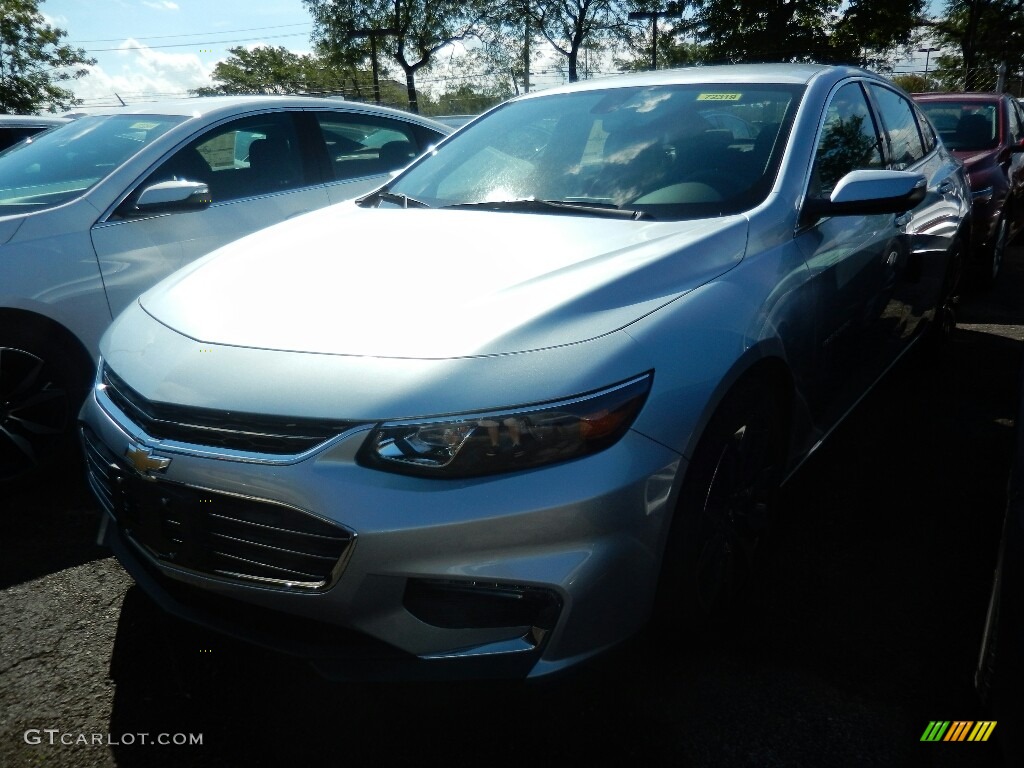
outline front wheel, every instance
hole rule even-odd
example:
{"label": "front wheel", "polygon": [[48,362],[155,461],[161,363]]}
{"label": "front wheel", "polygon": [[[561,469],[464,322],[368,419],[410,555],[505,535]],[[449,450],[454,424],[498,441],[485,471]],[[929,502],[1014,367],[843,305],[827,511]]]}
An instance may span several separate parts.
{"label": "front wheel", "polygon": [[772,387],[751,385],[731,394],[714,415],[694,454],[679,499],[666,548],[659,597],[659,613],[705,620],[727,608],[738,596],[754,571],[756,557],[775,515],[775,502],[782,474],[786,442],[786,411],[783,398]]}
{"label": "front wheel", "polygon": [[0,334],[0,483],[8,483],[34,475],[73,445],[73,433],[77,411],[86,390],[87,372],[76,370],[73,361],[76,357],[61,345],[33,333],[16,330]]}

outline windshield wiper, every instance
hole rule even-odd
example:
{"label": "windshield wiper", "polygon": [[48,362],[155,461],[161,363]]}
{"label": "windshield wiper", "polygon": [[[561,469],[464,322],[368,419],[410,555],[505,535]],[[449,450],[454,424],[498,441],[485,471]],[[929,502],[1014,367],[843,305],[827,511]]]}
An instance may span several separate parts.
{"label": "windshield wiper", "polygon": [[477,209],[498,211],[559,212],[573,214],[624,218],[634,220],[650,220],[654,218],[646,212],[637,210],[624,209],[608,203],[546,200],[527,198],[514,200],[484,201],[443,206],[447,209]]}
{"label": "windshield wiper", "polygon": [[431,206],[424,202],[404,194],[391,192],[385,188],[383,188],[356,200],[356,204],[366,207],[371,201],[382,202],[388,202],[397,204],[404,208],[430,208]]}

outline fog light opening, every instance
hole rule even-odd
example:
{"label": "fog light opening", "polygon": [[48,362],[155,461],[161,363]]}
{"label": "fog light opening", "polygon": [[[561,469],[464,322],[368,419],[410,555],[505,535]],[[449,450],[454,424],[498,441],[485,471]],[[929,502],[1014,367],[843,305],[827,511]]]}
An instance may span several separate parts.
{"label": "fog light opening", "polygon": [[420,620],[433,626],[449,629],[473,629],[524,628],[523,639],[539,647],[554,627],[561,609],[561,600],[556,592],[548,589],[530,586],[471,581],[467,582],[425,579],[411,579],[407,582],[403,601],[406,609]]}

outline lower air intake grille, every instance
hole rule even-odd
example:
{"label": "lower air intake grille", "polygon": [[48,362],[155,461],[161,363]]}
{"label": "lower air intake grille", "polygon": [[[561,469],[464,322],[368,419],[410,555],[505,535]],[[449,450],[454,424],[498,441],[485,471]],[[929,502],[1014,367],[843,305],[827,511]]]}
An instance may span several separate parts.
{"label": "lower air intake grille", "polygon": [[107,511],[112,514],[129,538],[158,561],[196,572],[226,579],[282,588],[314,590],[328,588],[339,575],[355,536],[347,529],[300,510],[280,504],[158,480],[145,479],[123,465],[86,427],[82,431],[90,484]]}

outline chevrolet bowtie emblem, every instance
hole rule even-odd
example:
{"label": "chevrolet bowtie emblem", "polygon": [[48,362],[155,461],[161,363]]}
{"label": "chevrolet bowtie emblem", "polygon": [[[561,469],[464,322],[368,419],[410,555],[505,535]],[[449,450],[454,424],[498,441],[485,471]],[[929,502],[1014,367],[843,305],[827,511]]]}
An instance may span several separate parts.
{"label": "chevrolet bowtie emblem", "polygon": [[171,463],[171,459],[158,456],[153,456],[151,449],[140,445],[130,444],[125,452],[125,458],[140,474],[147,475],[151,472],[164,472]]}

